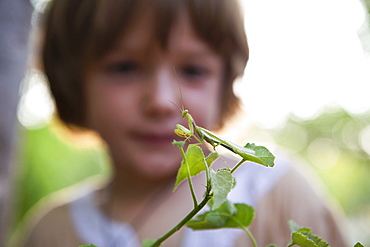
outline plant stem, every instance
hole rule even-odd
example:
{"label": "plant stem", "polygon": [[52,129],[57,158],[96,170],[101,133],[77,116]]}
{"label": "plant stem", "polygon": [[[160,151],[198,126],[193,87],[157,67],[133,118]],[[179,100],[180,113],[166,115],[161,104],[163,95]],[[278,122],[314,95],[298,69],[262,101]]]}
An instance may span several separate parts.
{"label": "plant stem", "polygon": [[230,172],[231,174],[237,170],[246,160],[243,159],[237,163],[232,169]]}
{"label": "plant stem", "polygon": [[179,223],[173,228],[164,235],[156,240],[156,242],[150,247],[159,247],[162,242],[163,242],[176,232],[178,231],[189,221],[203,208],[207,205],[208,202],[212,197],[211,193],[210,195],[210,190],[206,190],[206,195],[203,199],[187,216]]}
{"label": "plant stem", "polygon": [[242,230],[247,234],[250,239],[252,243],[253,247],[257,247],[258,246],[256,241],[253,235],[246,227],[242,227]]}
{"label": "plant stem", "polygon": [[187,170],[187,178],[189,186],[193,200],[194,206],[194,208],[196,208],[198,204],[196,195],[194,189],[194,185],[193,187],[190,171],[189,164],[188,164],[186,156],[183,148],[181,147],[179,147],[181,153],[183,158],[183,162],[185,163]]}
{"label": "plant stem", "polygon": [[243,227],[243,226],[239,220],[235,219],[232,220],[237,223],[240,227],[240,229],[242,229],[248,236],[252,243],[253,247],[258,247],[257,243],[253,235],[248,229],[247,227]]}

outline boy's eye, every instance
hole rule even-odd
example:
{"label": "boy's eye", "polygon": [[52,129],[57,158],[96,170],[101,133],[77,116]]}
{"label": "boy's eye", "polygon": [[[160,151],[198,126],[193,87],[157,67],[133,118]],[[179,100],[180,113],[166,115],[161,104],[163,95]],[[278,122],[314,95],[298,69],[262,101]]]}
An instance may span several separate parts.
{"label": "boy's eye", "polygon": [[208,74],[208,70],[202,66],[196,65],[187,65],[189,66],[185,66],[180,70],[182,75],[186,77],[193,77],[195,78],[205,76]]}
{"label": "boy's eye", "polygon": [[124,62],[118,62],[110,64],[107,68],[108,72],[121,73],[131,73],[136,71],[139,67],[139,65],[134,62],[126,61],[122,61]]}

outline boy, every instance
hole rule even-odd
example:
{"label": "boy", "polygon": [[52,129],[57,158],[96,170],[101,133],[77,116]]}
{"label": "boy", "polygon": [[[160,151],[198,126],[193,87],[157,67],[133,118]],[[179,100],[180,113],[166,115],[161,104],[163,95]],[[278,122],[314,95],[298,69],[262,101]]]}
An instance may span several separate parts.
{"label": "boy", "polygon": [[[174,105],[184,105],[192,115],[198,125],[211,130],[220,129],[228,118],[238,109],[239,102],[233,92],[233,81],[241,75],[248,59],[248,48],[240,9],[235,0],[159,0],[155,1],[135,0],[53,0],[47,15],[43,55],[43,64],[56,104],[59,116],[67,125],[95,130],[106,143],[115,173],[107,186],[54,208],[38,221],[30,234],[25,246],[75,246],[92,243],[100,247],[111,246],[139,246],[142,240],[148,238],[158,238],[179,222],[193,207],[186,184],[182,184],[174,194],[172,188],[181,159],[180,153],[171,143],[176,137],[173,130],[177,123],[185,124],[178,109]],[[231,200],[252,204],[256,207],[257,217],[251,228],[261,246],[271,243],[286,245],[289,241],[288,220],[292,218],[300,224],[311,228],[334,246],[345,246],[331,212],[290,166],[280,161],[275,168],[270,170],[250,164],[238,170],[236,176],[238,184],[230,196]],[[167,240],[163,246],[221,246],[246,246],[251,242],[238,230],[194,231],[184,228]],[[204,191],[202,177],[194,177],[195,192],[200,196]],[[225,157],[226,162],[234,163],[233,158]],[[295,198],[302,190],[305,197]],[[224,164],[221,160],[215,166]]]}

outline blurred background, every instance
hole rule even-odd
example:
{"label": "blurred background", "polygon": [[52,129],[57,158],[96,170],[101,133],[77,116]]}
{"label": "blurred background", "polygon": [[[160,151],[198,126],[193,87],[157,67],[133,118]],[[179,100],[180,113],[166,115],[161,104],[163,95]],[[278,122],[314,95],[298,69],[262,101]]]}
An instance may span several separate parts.
{"label": "blurred background", "polygon": [[[238,141],[255,142],[273,149],[277,147],[297,156],[306,162],[320,177],[330,193],[342,207],[350,226],[348,234],[353,244],[359,241],[365,246],[370,246],[370,75],[370,0],[313,0],[309,1],[293,0],[241,0],[245,13],[245,22],[250,48],[250,59],[243,79],[237,83],[236,90],[244,102],[244,113],[225,134]],[[21,225],[30,209],[46,196],[97,175],[106,176],[110,172],[107,158],[103,148],[86,135],[76,137],[65,131],[53,117],[54,107],[49,95],[43,75],[38,70],[30,69],[22,84],[18,116],[20,127],[18,155],[19,167],[15,182],[17,206],[15,210],[14,228]],[[33,4],[37,11],[42,11],[44,2],[34,0]]]}

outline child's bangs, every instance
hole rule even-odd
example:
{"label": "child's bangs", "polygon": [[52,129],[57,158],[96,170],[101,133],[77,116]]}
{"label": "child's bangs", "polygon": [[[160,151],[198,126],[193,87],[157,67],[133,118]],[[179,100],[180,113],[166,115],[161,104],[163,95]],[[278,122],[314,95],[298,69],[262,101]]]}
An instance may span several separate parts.
{"label": "child's bangs", "polygon": [[[184,12],[189,16],[193,27],[198,36],[203,40],[215,51],[225,57],[233,56],[232,53],[241,48],[245,48],[246,42],[244,32],[244,26],[240,24],[241,16],[235,16],[239,13],[237,4],[233,1],[217,0],[153,0],[149,1],[145,0],[106,0],[97,2],[94,24],[93,43],[89,52],[95,54],[97,59],[107,53],[122,34],[139,19],[149,14],[153,21],[150,25],[153,25],[154,38],[164,48],[166,47],[169,35],[174,24],[175,24],[180,13]],[[239,51],[245,55],[249,51]]]}
{"label": "child's bangs", "polygon": [[215,51],[219,53],[226,59],[233,57],[238,53],[245,61],[245,57],[248,57],[248,49],[243,22],[243,17],[241,16],[240,7],[237,1],[213,0],[204,1],[200,0],[190,0],[186,1],[187,13],[188,13],[194,29],[200,38],[204,41]]}
{"label": "child's bangs", "polygon": [[149,17],[153,22],[147,24],[153,27],[154,38],[153,42],[157,41],[165,49],[172,26],[176,21],[176,16],[178,16],[180,1],[170,0],[158,0],[149,2],[146,0],[110,0],[106,1],[100,1],[97,5],[95,20],[95,29],[92,34],[92,43],[87,52],[89,59],[95,60],[95,61],[103,56],[112,49],[119,38],[122,37],[129,28],[135,28],[135,22],[143,18]]}

